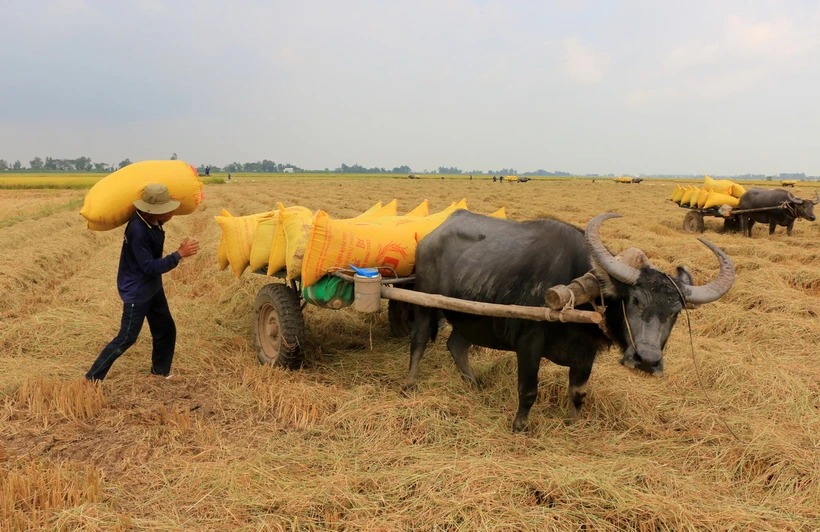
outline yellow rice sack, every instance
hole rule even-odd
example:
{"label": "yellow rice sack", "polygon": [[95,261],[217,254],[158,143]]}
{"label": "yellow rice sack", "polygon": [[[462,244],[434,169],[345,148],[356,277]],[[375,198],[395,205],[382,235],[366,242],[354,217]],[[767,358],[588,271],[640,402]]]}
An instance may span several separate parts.
{"label": "yellow rice sack", "polygon": [[501,208],[494,212],[488,215],[489,216],[494,218],[507,219],[505,207],[501,207]]}
{"label": "yellow rice sack", "polygon": [[249,259],[249,267],[251,271],[256,271],[264,268],[267,269],[273,241],[274,235],[280,225],[278,216],[270,216],[272,217],[259,221],[252,244]]}
{"label": "yellow rice sack", "polygon": [[710,190],[704,187],[699,190],[696,202],[698,208],[703,208],[709,194]]}
{"label": "yellow rice sack", "polygon": [[318,211],[314,218],[307,244],[301,274],[302,288],[309,286],[335,268],[347,268],[350,264],[361,267],[382,267],[391,268],[399,276],[410,275],[414,268],[416,243],[441,224],[454,212],[465,207],[466,203],[462,200],[433,215],[415,218],[399,217],[366,221],[355,221],[333,220],[325,211]]}
{"label": "yellow rice sack", "polygon": [[429,203],[427,199],[425,199],[416,207],[404,215],[407,216],[425,216],[429,215]]}
{"label": "yellow rice sack", "polygon": [[676,203],[680,204],[684,193],[686,189],[680,185],[676,185],[676,187],[671,198],[672,201]]}
{"label": "yellow rice sack", "polygon": [[732,187],[736,184],[730,180],[716,180],[707,175],[704,178],[704,188],[709,188],[714,191],[720,193],[727,194],[731,194]]}
{"label": "yellow rice sack", "polygon": [[284,229],[286,244],[286,280],[289,281],[297,279],[301,276],[302,264],[305,254],[305,250],[311,230],[312,221],[314,216],[312,212],[308,209],[302,208],[305,210],[288,210],[280,211],[280,222]]}
{"label": "yellow rice sack", "polygon": [[[217,253],[217,259],[220,270],[224,270],[228,267],[229,263],[227,252],[227,245],[226,238],[224,234],[221,235],[219,246]],[[220,210],[220,216],[228,217],[233,216],[225,209]]]}
{"label": "yellow rice sack", "polygon": [[[287,265],[288,248],[287,237],[284,226],[282,221],[284,212],[292,213],[297,216],[302,217],[312,218],[314,212],[305,207],[299,206],[294,206],[285,208],[283,204],[279,203],[276,217],[277,223],[271,244],[270,253],[268,259],[267,275],[269,276],[286,269]],[[378,209],[382,208],[379,202]]]}
{"label": "yellow rice sack", "polygon": [[171,198],[180,201],[180,206],[174,211],[174,215],[182,215],[192,213],[202,200],[202,189],[204,184],[199,180],[196,170],[185,161],[177,160],[153,160],[133,163],[104,177],[93,186],[86,195],[80,214],[87,220],[89,229],[101,231],[114,229],[127,222],[136,210],[133,202],[141,197],[144,187],[151,183],[161,183],[167,185]]}
{"label": "yellow rice sack", "polygon": [[214,216],[219,225],[226,240],[227,255],[230,266],[235,276],[239,278],[249,264],[250,253],[257,228],[260,221],[271,218],[275,215],[275,210],[241,217],[225,216]]}
{"label": "yellow rice sack", "polygon": [[685,206],[689,204],[690,197],[695,191],[695,187],[691,186],[692,185],[687,185],[681,198],[680,205]]}
{"label": "yellow rice sack", "polygon": [[745,195],[746,190],[742,185],[735,183],[733,183],[731,194],[733,196],[736,198],[740,198],[744,193]]}
{"label": "yellow rice sack", "polygon": [[706,201],[704,204],[704,208],[709,208],[726,204],[735,207],[739,205],[739,199],[735,197],[728,194],[711,191],[713,192],[710,192]]}

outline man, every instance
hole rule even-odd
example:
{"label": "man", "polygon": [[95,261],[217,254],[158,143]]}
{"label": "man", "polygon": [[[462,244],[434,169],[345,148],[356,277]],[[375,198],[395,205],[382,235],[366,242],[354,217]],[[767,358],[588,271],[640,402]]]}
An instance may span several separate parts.
{"label": "man", "polygon": [[90,381],[100,381],[104,379],[116,359],[135,343],[147,317],[153,343],[150,375],[169,378],[175,347],[176,329],[163,288],[161,275],[175,268],[183,258],[196,255],[199,245],[195,240],[184,239],[177,250],[166,256],[162,256],[165,237],[163,225],[171,219],[180,202],[171,198],[167,186],[160,184],[150,184],[145,187],[141,198],[133,203],[137,210],[126,225],[118,269],[117,284],[123,307],[120,330],[116,337],[104,348],[85,376]]}

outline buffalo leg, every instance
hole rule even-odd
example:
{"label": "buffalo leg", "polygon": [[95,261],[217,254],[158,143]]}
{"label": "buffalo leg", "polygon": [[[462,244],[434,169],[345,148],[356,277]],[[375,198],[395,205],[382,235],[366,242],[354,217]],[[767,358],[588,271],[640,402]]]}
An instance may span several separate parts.
{"label": "buffalo leg", "polygon": [[470,365],[470,361],[469,356],[471,343],[469,342],[454,329],[447,341],[447,349],[449,349],[457,368],[461,373],[461,377],[466,382],[475,385],[475,375],[473,375],[473,369]]}
{"label": "buffalo leg", "polygon": [[589,364],[584,364],[570,367],[569,374],[568,396],[569,402],[568,410],[569,416],[568,421],[573,421],[579,417],[586,394],[587,383],[591,373],[592,367],[591,361]]}
{"label": "buffalo leg", "polygon": [[791,236],[794,224],[795,219],[793,219],[786,225],[787,231],[787,235],[790,236]]}
{"label": "buffalo leg", "polygon": [[513,424],[513,431],[517,432],[525,430],[528,426],[528,416],[537,396],[538,374],[541,358],[540,354],[518,351],[517,356],[518,380],[518,394],[519,400],[518,409]]}
{"label": "buffalo leg", "polygon": [[434,314],[435,310],[425,307],[418,306],[414,308],[414,318],[410,349],[410,362],[409,371],[403,389],[408,390],[415,388],[418,375],[420,362],[424,354],[426,347],[432,336],[432,330],[433,320],[437,318]]}
{"label": "buffalo leg", "polygon": [[777,223],[775,222],[770,222],[769,225],[769,233],[770,235],[774,234]]}

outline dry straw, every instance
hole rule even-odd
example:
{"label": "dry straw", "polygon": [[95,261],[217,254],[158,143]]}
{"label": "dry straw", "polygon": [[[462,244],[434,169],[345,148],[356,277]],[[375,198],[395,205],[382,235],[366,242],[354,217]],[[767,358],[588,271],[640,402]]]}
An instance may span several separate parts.
{"label": "dry straw", "polygon": [[[489,214],[504,205],[510,218],[558,217],[582,227],[593,215],[612,210],[625,216],[603,225],[603,240],[614,251],[640,246],[657,266],[672,274],[677,264],[689,265],[698,283],[707,281],[718,269],[712,253],[680,228],[685,210],[667,201],[674,184],[662,180],[624,186],[607,181],[544,180],[502,185],[484,177],[435,179],[287,177],[269,178],[235,175],[230,185],[206,188],[206,200],[195,213],[167,224],[167,251],[188,235],[199,239],[203,250],[164,278],[178,330],[175,382],[147,379],[151,346],[149,331],[116,363],[103,386],[86,386],[80,378],[104,345],[116,333],[121,307],[114,284],[122,231],[87,232],[80,216],[58,206],[82,197],[81,191],[0,191],[0,206],[21,205],[0,211],[0,286],[5,294],[0,309],[0,529],[163,530],[738,530],[807,531],[820,529],[820,315],[819,223],[798,222],[791,237],[757,225],[753,239],[721,232],[722,220],[707,217],[705,237],[727,250],[738,270],[737,283],[724,299],[691,312],[694,361],[684,318],[674,329],[666,349],[666,376],[653,379],[621,367],[615,350],[603,354],[594,367],[584,414],[576,424],[565,426],[567,370],[544,361],[529,434],[510,433],[516,403],[516,365],[513,353],[473,347],[470,355],[480,387],[464,386],[445,347],[447,327],[423,359],[417,392],[401,392],[409,360],[409,339],[390,337],[386,310],[375,316],[305,307],[307,367],[297,372],[258,366],[254,350],[252,304],[259,287],[273,279],[246,273],[238,280],[216,266],[219,230],[212,218],[224,207],[237,216],[269,210],[279,201],[349,218],[376,203],[398,198],[400,213],[427,199],[433,212],[464,196],[472,210]],[[808,198],[815,192],[803,185],[794,192]]]}

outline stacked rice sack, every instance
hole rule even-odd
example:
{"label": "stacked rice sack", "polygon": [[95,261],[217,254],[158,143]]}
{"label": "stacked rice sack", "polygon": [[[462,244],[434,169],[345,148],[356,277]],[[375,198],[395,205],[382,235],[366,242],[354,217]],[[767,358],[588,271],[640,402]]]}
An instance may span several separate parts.
{"label": "stacked rice sack", "polygon": [[683,207],[707,209],[727,204],[733,207],[737,206],[740,198],[746,191],[744,187],[730,180],[716,180],[706,175],[702,186],[698,187],[690,185],[685,186],[677,185],[669,199]]}
{"label": "stacked rice sack", "polygon": [[[235,218],[224,210],[215,218],[222,231],[218,255],[219,266],[222,270],[229,266],[237,278],[249,267],[254,271],[263,271],[268,275],[284,275],[288,281],[299,279],[304,290],[332,271],[350,266],[387,268],[402,276],[412,274],[414,266],[416,244],[457,210],[467,208],[466,201],[455,202],[440,212],[430,215],[427,199],[403,216],[397,216],[397,203],[395,199],[385,205],[378,203],[360,215],[349,219],[334,219],[323,210],[315,212],[301,206],[286,207],[280,203],[275,210]],[[490,215],[502,218],[506,216],[503,208]]]}
{"label": "stacked rice sack", "polygon": [[156,183],[164,184],[168,187],[171,198],[180,201],[180,206],[173,212],[174,216],[192,213],[203,200],[203,184],[199,179],[197,171],[186,162],[179,160],[150,160],[133,163],[110,174],[99,181],[90,189],[86,196],[80,213],[87,221],[88,229],[100,231],[115,229],[128,221],[136,210],[133,202],[141,198],[144,189],[147,184]]}

